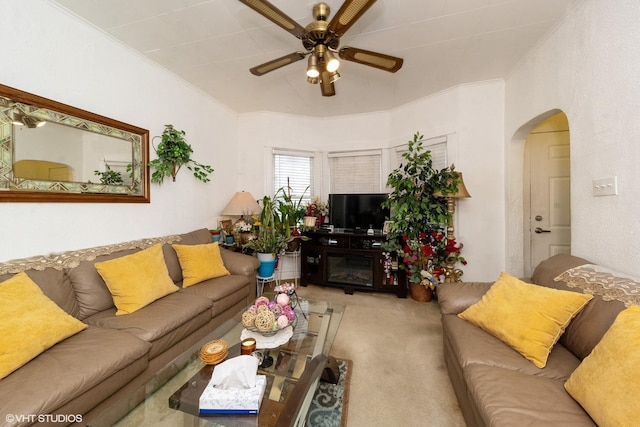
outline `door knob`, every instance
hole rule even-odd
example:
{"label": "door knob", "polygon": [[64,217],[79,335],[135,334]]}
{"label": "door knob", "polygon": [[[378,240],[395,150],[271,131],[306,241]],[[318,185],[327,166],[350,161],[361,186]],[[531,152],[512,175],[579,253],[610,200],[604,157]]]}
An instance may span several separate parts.
{"label": "door knob", "polygon": [[550,230],[545,230],[539,227],[536,227],[534,231],[539,234],[542,233],[549,233],[552,231]]}

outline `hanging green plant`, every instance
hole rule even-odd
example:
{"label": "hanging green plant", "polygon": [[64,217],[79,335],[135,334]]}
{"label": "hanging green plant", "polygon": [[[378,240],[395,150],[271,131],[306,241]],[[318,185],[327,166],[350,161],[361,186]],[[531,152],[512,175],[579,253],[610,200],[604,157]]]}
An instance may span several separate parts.
{"label": "hanging green plant", "polygon": [[158,157],[149,162],[149,166],[154,170],[151,176],[151,181],[161,185],[166,177],[171,176],[174,182],[176,180],[176,176],[182,166],[186,166],[193,174],[195,178],[205,183],[210,181],[209,176],[214,170],[211,166],[202,164],[190,158],[193,152],[191,145],[187,143],[184,137],[185,131],[175,129],[172,124],[167,124],[161,136],[154,137],[154,140],[161,137],[161,142],[154,149]]}

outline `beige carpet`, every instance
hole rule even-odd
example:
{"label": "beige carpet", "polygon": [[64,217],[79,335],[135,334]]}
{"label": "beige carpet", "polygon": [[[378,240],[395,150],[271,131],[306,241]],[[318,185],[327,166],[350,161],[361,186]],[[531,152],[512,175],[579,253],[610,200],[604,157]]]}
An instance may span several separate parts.
{"label": "beige carpet", "polygon": [[438,302],[418,303],[409,298],[400,300],[394,294],[357,292],[353,295],[347,295],[339,288],[310,285],[306,287],[298,287],[299,296],[332,301],[348,305],[331,352],[334,357],[353,360],[347,427],[398,426],[439,426],[448,427],[465,426],[462,416],[445,368],[442,352],[442,334]]}

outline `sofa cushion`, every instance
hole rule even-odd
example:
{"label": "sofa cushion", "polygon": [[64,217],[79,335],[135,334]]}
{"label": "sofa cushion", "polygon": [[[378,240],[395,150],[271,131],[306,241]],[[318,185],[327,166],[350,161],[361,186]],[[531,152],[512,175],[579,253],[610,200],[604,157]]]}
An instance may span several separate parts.
{"label": "sofa cushion", "polygon": [[225,267],[220,254],[219,243],[206,243],[208,244],[186,245],[180,245],[176,244],[172,245],[177,254],[182,270],[183,281],[182,286],[187,287],[205,280],[229,275],[230,273]]}
{"label": "sofa cushion", "polygon": [[117,316],[115,307],[85,319],[88,324],[100,327],[125,331],[153,345],[149,353],[150,359],[165,351],[193,332],[209,322],[212,316],[212,300],[180,292],[176,292],[158,299],[143,308],[125,316]]}
{"label": "sofa cushion", "polygon": [[537,367],[515,350],[484,330],[454,315],[443,315],[442,319],[443,333],[449,343],[451,349],[449,357],[453,356],[456,364],[464,368],[470,364],[482,364],[516,370],[525,374],[566,381],[574,370],[580,364],[580,360],[560,344],[554,346],[547,360],[546,366],[542,368]]}
{"label": "sofa cushion", "polygon": [[113,298],[103,279],[99,274],[95,267],[95,262],[102,262],[118,258],[138,252],[138,249],[130,249],[115,252],[111,254],[98,256],[94,261],[82,261],[76,267],[68,269],[66,271],[77,298],[79,309],[78,318],[82,320],[92,315],[110,308],[114,307]]}
{"label": "sofa cushion", "polygon": [[[47,267],[42,270],[29,269],[24,271],[38,286],[46,296],[68,313],[75,317],[79,316],[79,307],[74,290],[66,273],[63,269],[59,270]],[[13,274],[0,275],[0,282],[11,278]]]}
{"label": "sofa cushion", "polygon": [[95,267],[105,282],[112,296],[117,310],[116,315],[130,314],[136,311],[161,297],[177,291],[178,289],[170,278],[164,259],[161,245],[157,244],[133,254],[107,261],[95,263]]}
{"label": "sofa cushion", "polygon": [[459,314],[460,317],[482,328],[506,343],[540,368],[545,367],[549,353],[572,318],[592,299],[592,295],[552,289],[523,282],[503,272],[498,280],[483,296],[480,301]]}
{"label": "sofa cushion", "polygon": [[573,373],[565,384],[566,389],[582,406],[600,426],[626,426],[635,425],[638,421],[638,407],[637,400],[640,393],[640,346],[640,307],[632,305],[617,316],[613,324],[593,350]]}
{"label": "sofa cushion", "polygon": [[87,325],[67,313],[46,296],[42,291],[25,273],[21,272],[0,284],[0,313],[2,313],[2,322],[0,322],[0,380],[55,344],[85,329]]}
{"label": "sofa cushion", "polygon": [[[596,293],[591,301],[572,321],[561,338],[561,342],[582,360],[589,354],[614,322],[616,317],[625,307],[625,303],[617,299],[625,296],[632,288],[626,288],[627,284],[623,282],[624,276],[611,271],[610,280],[616,284],[605,291]],[[601,284],[576,282],[571,276],[571,271],[580,271],[589,267],[581,263],[581,266],[573,267],[559,274],[555,279],[556,286],[561,289],[575,290],[577,284],[584,285],[589,289],[592,285],[600,288]],[[600,270],[600,266],[592,266]],[[586,293],[594,293],[590,291]]]}
{"label": "sofa cushion", "polygon": [[255,284],[246,277],[237,275],[228,276],[207,280],[190,287],[181,289],[182,292],[207,298],[213,301],[213,316],[218,315],[242,300],[247,300]]}
{"label": "sofa cushion", "polygon": [[151,345],[125,332],[90,327],[55,345],[24,366],[0,381],[0,414],[49,414],[100,385],[94,392],[93,400],[85,402],[80,409],[81,413],[85,413],[130,381],[143,371],[148,366],[147,353]]}
{"label": "sofa cushion", "polygon": [[596,425],[578,404],[566,392],[563,387],[564,381],[526,374],[518,371],[492,366],[477,364],[471,364],[464,368],[464,377],[468,388],[468,392],[481,418],[486,426],[584,426],[595,427]]}
{"label": "sofa cushion", "polygon": [[443,283],[436,288],[437,294],[437,300],[442,314],[459,314],[473,304],[479,301],[482,297],[490,288],[493,283],[483,282],[452,282],[450,283]]}
{"label": "sofa cushion", "polygon": [[255,256],[251,256],[229,250],[222,248],[220,251],[225,266],[232,275],[241,275],[254,278],[256,274],[256,271],[260,265],[260,263]]}

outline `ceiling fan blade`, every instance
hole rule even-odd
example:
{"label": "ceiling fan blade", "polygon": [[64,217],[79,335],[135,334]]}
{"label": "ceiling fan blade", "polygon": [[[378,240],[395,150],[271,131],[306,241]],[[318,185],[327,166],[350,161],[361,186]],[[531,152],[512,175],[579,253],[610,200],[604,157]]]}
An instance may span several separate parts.
{"label": "ceiling fan blade", "polygon": [[404,59],[380,53],[352,47],[344,47],[340,49],[339,54],[340,58],[380,69],[386,71],[394,73],[402,67]]}
{"label": "ceiling fan blade", "polygon": [[306,33],[305,28],[300,25],[286,14],[266,0],[238,0],[241,2],[279,26],[292,34],[296,37],[301,39]]}
{"label": "ceiling fan blade", "polygon": [[345,0],[341,7],[331,20],[328,27],[328,31],[333,33],[339,37],[343,35],[377,0]]}
{"label": "ceiling fan blade", "polygon": [[261,76],[272,71],[303,59],[305,58],[305,54],[301,52],[295,52],[251,68],[250,71],[253,74],[257,76]]}
{"label": "ceiling fan blade", "polygon": [[320,73],[320,80],[319,84],[321,89],[322,96],[333,96],[336,94],[334,85],[330,78],[330,73],[325,70]]}

